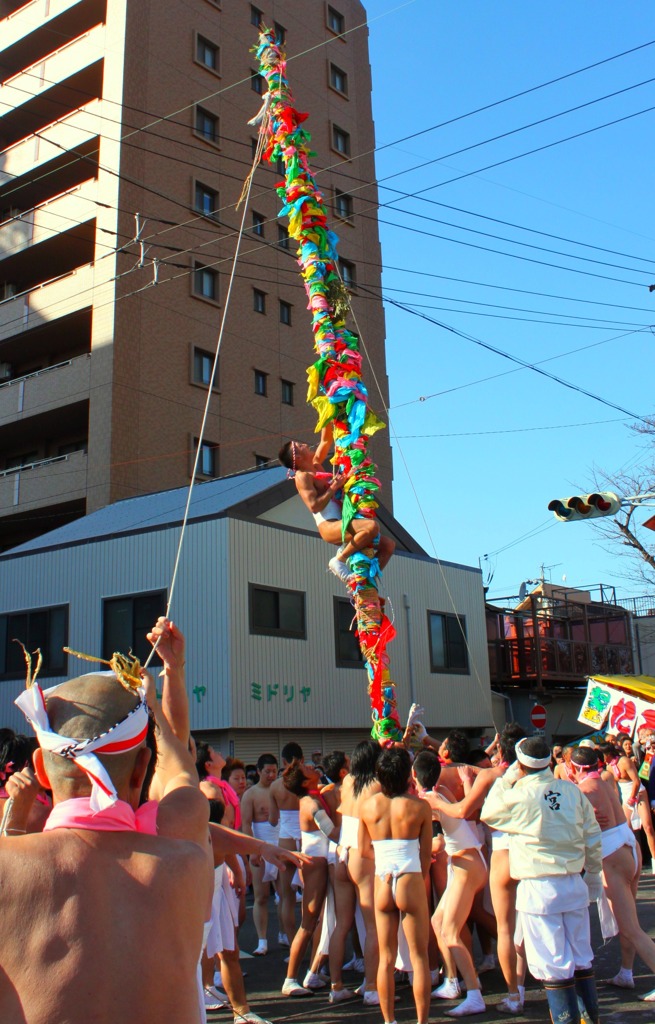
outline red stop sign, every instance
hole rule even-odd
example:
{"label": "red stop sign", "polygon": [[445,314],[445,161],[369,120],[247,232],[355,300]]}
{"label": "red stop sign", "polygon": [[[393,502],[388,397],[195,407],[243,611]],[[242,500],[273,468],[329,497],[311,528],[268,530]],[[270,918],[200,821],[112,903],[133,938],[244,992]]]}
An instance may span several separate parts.
{"label": "red stop sign", "polygon": [[530,717],[533,727],[540,729],[544,729],[546,722],[546,710],[544,706],[536,703],[531,710]]}

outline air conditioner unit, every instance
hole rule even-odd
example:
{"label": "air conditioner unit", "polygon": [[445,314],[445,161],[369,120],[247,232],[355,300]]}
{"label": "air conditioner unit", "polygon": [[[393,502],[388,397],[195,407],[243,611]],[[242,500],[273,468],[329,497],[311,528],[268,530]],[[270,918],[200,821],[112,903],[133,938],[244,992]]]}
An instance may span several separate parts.
{"label": "air conditioner unit", "polygon": [[12,368],[11,364],[4,362],[0,362],[0,381],[6,381],[12,378]]}

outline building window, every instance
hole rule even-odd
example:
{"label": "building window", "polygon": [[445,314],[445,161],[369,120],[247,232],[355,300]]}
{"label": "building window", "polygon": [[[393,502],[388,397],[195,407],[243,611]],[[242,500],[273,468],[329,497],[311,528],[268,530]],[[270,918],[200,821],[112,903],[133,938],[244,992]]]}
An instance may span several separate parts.
{"label": "building window", "polygon": [[347,96],[348,92],[348,77],[346,73],[336,65],[330,62],[329,71],[329,81],[332,88],[342,94]]}
{"label": "building window", "polygon": [[271,461],[267,456],[263,455],[255,454],[255,468],[259,469],[263,469],[268,467]]}
{"label": "building window", "polygon": [[262,75],[255,71],[250,70],[251,89],[259,95],[262,95],[264,91],[265,80]]}
{"label": "building window", "polygon": [[289,247],[289,234],[288,229],[285,225],[278,224],[278,244],[281,248],[288,249]]}
{"label": "building window", "polygon": [[351,221],[353,214],[353,202],[352,197],[350,194],[343,192],[338,189],[335,189],[335,200],[334,204],[336,213],[341,219]]}
{"label": "building window", "polygon": [[258,139],[255,137],[251,137],[251,157],[254,161],[257,151],[258,147]]}
{"label": "building window", "polygon": [[215,190],[197,181],[195,187],[195,210],[205,216],[210,217],[215,216],[218,205],[218,192]]}
{"label": "building window", "polygon": [[249,583],[250,615],[250,633],[301,639],[306,639],[305,610],[305,594],[301,592],[268,587]]}
{"label": "building window", "polygon": [[[209,387],[214,361],[214,354],[208,351],[193,346],[193,358],[192,379],[194,383]],[[214,381],[214,388],[218,389],[218,366]]]}
{"label": "building window", "polygon": [[219,50],[218,46],[199,34],[196,38],[196,61],[208,69],[217,73],[219,69]]}
{"label": "building window", "polygon": [[465,674],[469,674],[468,656],[466,638],[466,622],[465,617],[452,614],[428,611],[428,622],[430,657],[430,667],[432,672],[449,672]]}
{"label": "building window", "polygon": [[[218,476],[218,444],[204,440],[200,445],[200,453],[198,459],[198,463],[196,472],[199,477],[214,478]],[[194,438],[194,455],[197,450],[198,444],[198,438]]]}
{"label": "building window", "polygon": [[291,326],[291,312],[292,308],[291,304],[283,300],[279,300],[279,318],[281,323],[287,325]]}
{"label": "building window", "polygon": [[349,600],[341,598],[334,598],[334,619],[336,663],[337,667],[358,667],[362,664],[363,659],[357,638],[351,627],[353,622],[353,608]]}
{"label": "building window", "polygon": [[274,166],[275,166],[276,173],[282,177],[284,177],[286,173],[285,163],[282,157],[279,157],[276,161]]}
{"label": "building window", "polygon": [[217,143],[218,139],[218,127],[219,121],[217,116],[197,105],[195,119],[195,132],[207,142]]}
{"label": "building window", "polygon": [[[0,678],[9,679],[24,679],[26,671],[25,659],[21,646],[14,639],[21,641],[30,653],[40,648],[43,659],[40,675],[44,677],[48,676],[65,675],[67,671],[67,657],[62,648],[68,644],[68,605],[37,609],[8,613],[0,616]],[[36,665],[36,660],[33,656],[33,664]],[[157,618],[150,623],[150,628]]]}
{"label": "building window", "polygon": [[263,13],[260,9],[255,6],[251,4],[250,11],[250,23],[259,29],[263,19]]}
{"label": "building window", "polygon": [[253,289],[253,305],[254,311],[261,314],[265,314],[266,310],[266,293],[263,292],[257,289]]}
{"label": "building window", "polygon": [[279,23],[274,21],[274,29],[276,41],[277,45],[284,45],[286,41],[286,29]]}
{"label": "building window", "polygon": [[343,34],[345,27],[345,19],[343,14],[342,14],[333,7],[328,4],[327,13],[327,24],[330,30],[337,34]]}
{"label": "building window", "polygon": [[332,148],[342,155],[346,156],[350,156],[350,134],[344,130],[333,124],[332,129]]}
{"label": "building window", "polygon": [[165,590],[107,599],[103,601],[103,639],[102,643],[103,657],[109,661],[115,651],[127,654],[130,650],[143,664],[152,649],[146,635],[160,616],[164,614],[168,595]]}
{"label": "building window", "polygon": [[267,394],[267,380],[268,374],[262,371],[255,369],[254,372],[254,390],[256,395],[265,397]]}
{"label": "building window", "polygon": [[339,258],[338,265],[344,285],[349,288],[356,288],[356,271],[355,264],[347,260]]}
{"label": "building window", "polygon": [[193,291],[196,296],[212,301],[218,301],[218,273],[213,269],[196,262],[194,265],[193,280]]}
{"label": "building window", "polygon": [[294,385],[291,381],[283,380],[281,382],[281,402],[286,405],[293,406],[294,402]]}
{"label": "building window", "polygon": [[252,232],[260,237],[264,237],[264,231],[265,217],[261,214],[253,211],[252,216]]}

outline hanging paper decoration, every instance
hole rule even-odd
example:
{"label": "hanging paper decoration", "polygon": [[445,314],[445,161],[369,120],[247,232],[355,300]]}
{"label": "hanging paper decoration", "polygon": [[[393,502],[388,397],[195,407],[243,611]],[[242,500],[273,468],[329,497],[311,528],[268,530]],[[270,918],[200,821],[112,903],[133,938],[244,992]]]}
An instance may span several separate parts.
{"label": "hanging paper decoration", "polygon": [[[296,111],[286,75],[286,59],[273,31],[262,28],[256,50],[260,71],[269,89],[260,115],[250,123],[261,121],[260,132],[265,135],[264,157],[272,163],[283,160],[286,179],[275,188],[284,204],[279,215],[289,217],[289,235],[298,242],[297,254],[310,310],[316,359],[307,371],[308,385],[307,400],[317,412],[317,432],[328,423],[333,423],[335,454],[332,460],[339,472],[349,474],[341,494],[343,537],[353,518],[376,518],[378,483],[376,466],[368,454],[368,439],[384,425],[368,406],[368,393],[361,376],[361,358],[358,339],[344,324],[349,308],[349,295],[337,271],[337,236],[328,228],[326,206],[310,169],[310,134],[301,126],[308,115]],[[357,635],[366,666],[373,721],[373,736],[381,742],[401,740],[403,732],[397,712],[395,686],[390,677],[387,646],[395,634],[378,593],[379,569],[376,547],[358,553],[349,560],[357,622]]]}

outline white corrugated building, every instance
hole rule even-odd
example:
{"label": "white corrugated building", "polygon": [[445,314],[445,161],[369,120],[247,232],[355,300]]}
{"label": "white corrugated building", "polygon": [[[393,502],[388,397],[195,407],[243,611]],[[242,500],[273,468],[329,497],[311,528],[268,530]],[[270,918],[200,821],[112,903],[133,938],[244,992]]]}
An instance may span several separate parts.
{"label": "white corrugated building", "polygon": [[[193,730],[211,739],[225,752],[250,760],[263,751],[277,752],[288,739],[297,739],[306,750],[350,749],[371,728],[366,683],[355,638],[348,632],[353,613],[342,584],[325,570],[332,551],[318,538],[309,515],[282,468],[273,468],[202,483],[194,488],[171,614],[187,636],[187,675]],[[143,656],[145,631],[164,611],[188,492],[184,488],[123,500],[0,555],[0,724],[22,729],[24,722],[12,703],[24,680],[23,655],[13,637],[44,650],[43,685],[51,685],[91,668],[61,652],[62,646],[105,657],[131,647]],[[430,559],[391,515],[380,508],[381,527],[397,541],[397,551],[385,574],[383,591],[389,598],[398,636],[389,649],[402,719],[413,699],[426,707],[425,724],[437,733],[455,726],[477,731],[491,728],[492,720],[483,587],[479,569]]]}

